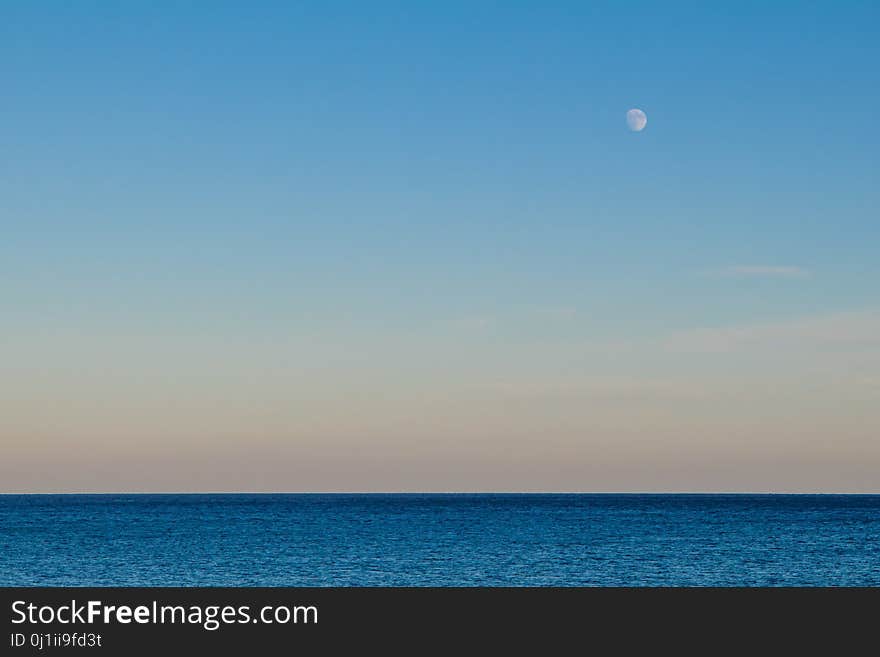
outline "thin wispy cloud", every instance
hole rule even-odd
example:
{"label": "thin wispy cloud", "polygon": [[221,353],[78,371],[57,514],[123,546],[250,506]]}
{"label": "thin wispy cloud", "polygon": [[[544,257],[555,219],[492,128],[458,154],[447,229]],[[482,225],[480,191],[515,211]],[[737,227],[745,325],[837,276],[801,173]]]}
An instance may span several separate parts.
{"label": "thin wispy cloud", "polygon": [[535,316],[550,320],[566,320],[574,318],[577,313],[577,309],[572,306],[547,306],[547,307],[534,308],[533,313]]}
{"label": "thin wispy cloud", "polygon": [[552,379],[530,376],[512,380],[502,380],[479,384],[479,388],[509,397],[520,398],[574,398],[611,400],[616,399],[667,399],[700,399],[705,391],[705,387],[702,383],[680,378],[660,378],[604,375],[588,377],[553,377]]}
{"label": "thin wispy cloud", "polygon": [[760,346],[776,349],[801,346],[810,348],[831,347],[875,347],[880,344],[880,311],[869,310],[865,311],[836,313],[779,322],[726,327],[697,329],[681,332],[668,339],[665,345],[667,349],[688,351],[725,352],[739,348]]}
{"label": "thin wispy cloud", "polygon": [[488,329],[493,324],[493,318],[488,316],[473,316],[469,317],[461,317],[451,321],[452,326],[459,330],[476,332]]}
{"label": "thin wispy cloud", "polygon": [[790,265],[735,265],[718,270],[716,273],[723,276],[739,278],[787,278],[791,279],[800,278],[806,278],[810,276],[810,271],[802,267]]}

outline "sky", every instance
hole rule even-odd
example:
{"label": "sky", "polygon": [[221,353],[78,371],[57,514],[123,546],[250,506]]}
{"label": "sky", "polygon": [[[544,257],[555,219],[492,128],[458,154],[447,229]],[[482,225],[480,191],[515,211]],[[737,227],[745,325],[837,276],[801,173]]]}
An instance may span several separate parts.
{"label": "sky", "polygon": [[[743,491],[880,493],[880,197],[875,116],[880,103],[880,6],[870,2],[486,2],[7,2],[0,15],[0,492],[223,491]],[[649,121],[641,133],[627,129],[626,111],[643,109]]]}

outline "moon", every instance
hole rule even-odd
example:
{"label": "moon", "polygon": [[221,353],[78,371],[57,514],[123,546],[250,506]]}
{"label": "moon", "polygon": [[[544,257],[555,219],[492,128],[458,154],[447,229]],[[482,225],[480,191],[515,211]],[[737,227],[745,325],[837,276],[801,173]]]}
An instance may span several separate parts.
{"label": "moon", "polygon": [[641,109],[634,108],[627,111],[626,116],[626,122],[628,127],[631,131],[638,132],[643,130],[647,123],[647,119],[646,115]]}

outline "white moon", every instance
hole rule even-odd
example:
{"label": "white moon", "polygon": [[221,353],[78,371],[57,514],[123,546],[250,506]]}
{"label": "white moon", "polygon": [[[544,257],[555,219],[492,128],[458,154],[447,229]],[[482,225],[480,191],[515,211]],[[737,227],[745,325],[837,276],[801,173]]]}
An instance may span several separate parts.
{"label": "white moon", "polygon": [[638,132],[644,129],[647,123],[647,119],[646,115],[642,110],[633,108],[627,111],[626,116],[626,121],[630,130]]}

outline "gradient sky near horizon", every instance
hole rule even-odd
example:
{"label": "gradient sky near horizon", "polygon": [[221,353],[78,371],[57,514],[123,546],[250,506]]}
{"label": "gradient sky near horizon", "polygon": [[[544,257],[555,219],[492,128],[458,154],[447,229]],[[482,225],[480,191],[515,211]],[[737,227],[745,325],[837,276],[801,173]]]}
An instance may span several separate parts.
{"label": "gradient sky near horizon", "polygon": [[[596,2],[354,2],[70,3],[4,2],[0,24],[0,492],[139,491],[725,491],[880,492],[880,194],[876,116],[880,103],[880,5],[869,2]],[[630,133],[624,117],[630,107],[646,111],[647,129]]]}

